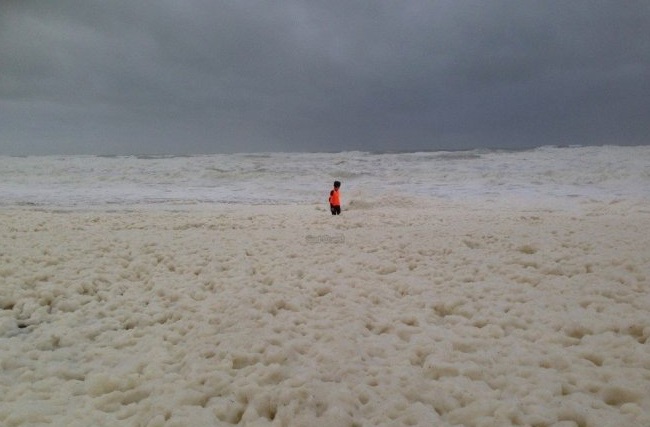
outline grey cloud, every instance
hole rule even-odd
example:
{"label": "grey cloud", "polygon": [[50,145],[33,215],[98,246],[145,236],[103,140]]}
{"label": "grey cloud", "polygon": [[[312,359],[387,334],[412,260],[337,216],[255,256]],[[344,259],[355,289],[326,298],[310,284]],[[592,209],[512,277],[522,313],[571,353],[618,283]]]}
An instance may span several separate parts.
{"label": "grey cloud", "polygon": [[646,143],[650,127],[638,112],[648,110],[650,55],[650,7],[643,1],[614,2],[577,0],[572,2],[501,1],[373,2],[325,1],[162,1],[158,2],[78,0],[40,1],[5,1],[0,8],[0,154],[30,152],[189,152],[311,150],[386,150],[491,147],[523,147],[541,144]]}

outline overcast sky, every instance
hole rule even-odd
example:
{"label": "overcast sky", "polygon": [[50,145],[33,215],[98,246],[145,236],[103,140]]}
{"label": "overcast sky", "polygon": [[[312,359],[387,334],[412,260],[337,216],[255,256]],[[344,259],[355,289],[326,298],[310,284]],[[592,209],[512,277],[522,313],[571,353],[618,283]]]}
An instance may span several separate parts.
{"label": "overcast sky", "polygon": [[163,154],[267,151],[416,150],[486,148],[524,148],[541,145],[600,144],[640,145],[650,143],[650,2],[646,0],[554,0],[468,1],[242,0],[0,0],[0,154]]}

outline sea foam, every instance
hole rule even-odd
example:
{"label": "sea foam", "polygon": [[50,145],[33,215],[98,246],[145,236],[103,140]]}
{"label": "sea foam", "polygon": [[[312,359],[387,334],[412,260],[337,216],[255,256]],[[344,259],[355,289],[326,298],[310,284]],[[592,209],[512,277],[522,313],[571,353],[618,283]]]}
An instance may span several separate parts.
{"label": "sea foam", "polygon": [[[275,154],[156,158],[49,157],[1,158],[0,255],[0,424],[4,426],[60,425],[201,426],[442,426],[633,427],[650,425],[650,287],[648,147],[587,147],[583,148],[546,148],[524,152]],[[343,215],[330,216],[326,200],[332,180],[343,176]]]}
{"label": "sea foam", "polygon": [[16,158],[0,156],[0,202],[3,206],[20,205],[71,207],[115,207],[148,204],[243,203],[248,204],[304,204],[321,203],[333,180],[338,179],[344,182],[343,190],[360,201],[395,195],[423,198],[524,197],[531,199],[554,198],[563,204],[569,198],[594,198],[598,200],[648,196],[650,192],[650,147],[616,147],[547,147],[525,151],[482,151],[379,154],[359,152],[339,153],[286,153],[189,156],[182,157],[128,156],[124,157],[60,156]]}

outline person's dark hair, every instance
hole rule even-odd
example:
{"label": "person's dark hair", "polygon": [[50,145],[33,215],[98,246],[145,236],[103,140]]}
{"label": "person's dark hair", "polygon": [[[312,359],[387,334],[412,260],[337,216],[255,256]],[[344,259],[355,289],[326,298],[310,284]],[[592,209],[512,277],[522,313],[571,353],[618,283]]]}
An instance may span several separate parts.
{"label": "person's dark hair", "polygon": [[340,187],[341,183],[338,181],[334,181],[334,187],[336,188]]}

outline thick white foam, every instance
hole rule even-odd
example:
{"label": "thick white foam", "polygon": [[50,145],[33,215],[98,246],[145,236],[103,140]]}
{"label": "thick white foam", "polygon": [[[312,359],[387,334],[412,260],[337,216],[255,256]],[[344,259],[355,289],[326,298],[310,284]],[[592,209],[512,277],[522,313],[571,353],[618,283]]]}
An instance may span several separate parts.
{"label": "thick white foam", "polygon": [[333,218],[323,206],[208,206],[180,212],[152,209],[117,212],[90,211],[65,213],[30,209],[0,208],[0,396],[0,424],[4,426],[66,425],[201,426],[211,425],[270,426],[591,426],[632,427],[650,425],[650,301],[649,296],[650,260],[646,232],[650,227],[649,200],[583,202],[581,213],[550,209],[539,200],[536,207],[507,198],[490,201],[416,200],[397,197],[354,206]]}

